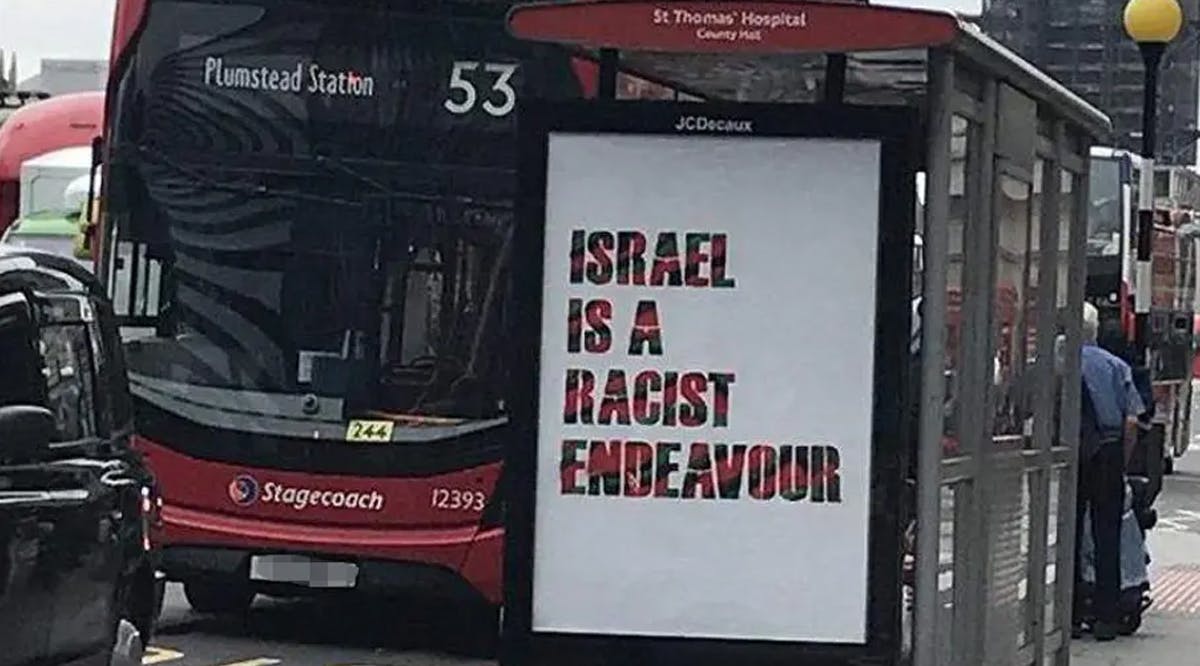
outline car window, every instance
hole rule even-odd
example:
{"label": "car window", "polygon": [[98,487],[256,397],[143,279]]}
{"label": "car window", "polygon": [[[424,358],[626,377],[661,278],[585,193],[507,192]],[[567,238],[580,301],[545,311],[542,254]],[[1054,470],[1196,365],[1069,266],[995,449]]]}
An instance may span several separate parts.
{"label": "car window", "polygon": [[22,297],[10,292],[0,295],[0,356],[3,372],[0,376],[0,406],[42,404],[44,400],[40,379],[41,370],[31,327],[29,323],[16,314],[15,308]]}
{"label": "car window", "polygon": [[119,332],[112,309],[105,301],[93,301],[96,317],[91,330],[96,358],[96,376],[101,388],[97,392],[97,412],[102,436],[111,436],[131,425],[133,414]]}
{"label": "car window", "polygon": [[96,436],[95,391],[89,335],[85,326],[80,324],[45,324],[40,331],[41,350],[45,366],[47,393],[47,406],[55,414],[58,433],[55,441],[64,442],[79,440]]}

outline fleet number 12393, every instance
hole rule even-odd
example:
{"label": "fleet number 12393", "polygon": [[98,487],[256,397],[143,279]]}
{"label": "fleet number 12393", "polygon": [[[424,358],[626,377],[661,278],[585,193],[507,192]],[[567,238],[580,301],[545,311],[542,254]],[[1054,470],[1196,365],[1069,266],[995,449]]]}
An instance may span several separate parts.
{"label": "fleet number 12393", "polygon": [[476,490],[441,488],[434,488],[431,497],[431,506],[436,509],[470,511],[483,511],[487,501],[487,496],[484,492]]}

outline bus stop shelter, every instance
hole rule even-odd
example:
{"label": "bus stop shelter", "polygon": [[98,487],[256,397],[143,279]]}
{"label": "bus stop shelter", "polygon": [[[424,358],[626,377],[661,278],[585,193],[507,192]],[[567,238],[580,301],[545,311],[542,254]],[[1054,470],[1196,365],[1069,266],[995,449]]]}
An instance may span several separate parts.
{"label": "bus stop shelter", "polygon": [[[896,447],[906,447],[915,491],[906,497],[874,498],[872,511],[894,511],[915,522],[915,559],[909,601],[897,605],[894,627],[898,658],[923,666],[1068,664],[1069,654],[1078,438],[1080,321],[1084,292],[1088,154],[1092,145],[1105,142],[1112,129],[1105,115],[961,18],[949,13],[844,3],[588,1],[518,5],[510,12],[509,31],[518,38],[564,45],[600,63],[600,96],[616,94],[617,70],[686,90],[688,100],[792,103],[810,105],[896,105],[920,108],[924,143],[916,185],[918,205],[912,341],[917,360],[907,372],[912,421],[909,431],[893,433]],[[720,28],[721,15],[732,17],[732,27]]]}

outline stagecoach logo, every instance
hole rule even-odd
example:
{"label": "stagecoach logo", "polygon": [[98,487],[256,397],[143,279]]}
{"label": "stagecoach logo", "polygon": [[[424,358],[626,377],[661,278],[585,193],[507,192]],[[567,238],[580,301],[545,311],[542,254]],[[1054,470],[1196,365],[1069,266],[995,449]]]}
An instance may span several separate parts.
{"label": "stagecoach logo", "polygon": [[255,503],[284,505],[298,511],[314,508],[335,509],[346,509],[370,511],[382,511],[385,504],[385,496],[376,490],[362,491],[296,487],[270,481],[260,484],[258,480],[251,476],[243,474],[234,478],[227,487],[228,496],[233,503],[244,508]]}
{"label": "stagecoach logo", "polygon": [[236,504],[240,506],[248,506],[254,503],[258,499],[259,491],[259,485],[256,479],[247,475],[240,475],[231,481],[227,489],[228,494],[231,500]]}
{"label": "stagecoach logo", "polygon": [[704,116],[685,115],[680,117],[675,125],[676,131],[696,131],[726,133],[753,133],[753,120],[715,119]]}

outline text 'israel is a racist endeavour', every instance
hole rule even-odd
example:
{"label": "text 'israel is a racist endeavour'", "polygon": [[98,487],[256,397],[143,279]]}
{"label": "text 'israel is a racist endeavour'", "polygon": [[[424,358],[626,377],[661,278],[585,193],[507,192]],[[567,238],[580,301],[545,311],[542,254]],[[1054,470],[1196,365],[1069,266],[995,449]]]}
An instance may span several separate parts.
{"label": "text 'israel is a racist endeavour'", "polygon": [[[795,441],[734,441],[722,436],[734,421],[739,372],[731,367],[662,367],[668,338],[664,333],[664,313],[659,299],[642,297],[653,290],[736,290],[738,282],[728,269],[731,241],[728,233],[662,230],[652,238],[642,231],[573,229],[571,235],[565,346],[568,354],[579,358],[618,357],[625,360],[602,368],[568,365],[563,376],[562,440],[559,461],[561,494],[600,498],[609,497],[723,501],[733,500],[832,503],[842,502],[839,447],[827,442]],[[721,346],[709,346],[708,357],[720,359]],[[652,439],[643,434],[652,428],[661,434]],[[661,437],[662,430],[679,431],[677,436]],[[638,297],[622,299],[613,295],[636,293]],[[753,332],[748,332],[744,344],[753,344]]]}

